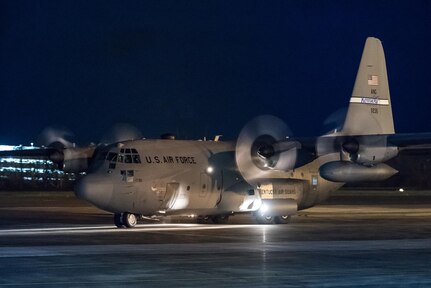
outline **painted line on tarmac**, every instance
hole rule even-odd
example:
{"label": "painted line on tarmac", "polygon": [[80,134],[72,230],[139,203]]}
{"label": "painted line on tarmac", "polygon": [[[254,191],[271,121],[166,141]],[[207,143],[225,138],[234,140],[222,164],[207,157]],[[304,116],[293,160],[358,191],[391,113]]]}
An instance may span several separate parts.
{"label": "painted line on tarmac", "polygon": [[74,227],[37,228],[29,228],[0,230],[0,237],[9,236],[27,236],[50,235],[73,234],[86,234],[109,233],[126,233],[149,232],[183,231],[204,230],[234,229],[256,228],[269,227],[271,226],[255,225],[213,225],[191,224],[160,224],[156,225],[137,225],[136,227],[127,229],[126,228],[122,229],[111,226],[96,226]]}

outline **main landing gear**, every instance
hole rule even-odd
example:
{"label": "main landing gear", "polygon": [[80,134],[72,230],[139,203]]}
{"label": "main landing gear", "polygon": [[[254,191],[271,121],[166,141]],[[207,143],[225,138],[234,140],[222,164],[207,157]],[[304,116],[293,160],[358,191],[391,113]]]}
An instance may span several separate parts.
{"label": "main landing gear", "polygon": [[119,228],[124,228],[122,227],[131,228],[137,225],[137,219],[138,219],[136,214],[126,212],[124,213],[120,213],[114,214],[114,221],[115,225]]}
{"label": "main landing gear", "polygon": [[198,216],[197,219],[197,223],[200,224],[227,224],[229,219],[229,215],[218,215],[214,216]]}
{"label": "main landing gear", "polygon": [[256,220],[259,224],[287,224],[290,222],[291,218],[291,216],[290,215],[280,216],[268,216],[262,215],[259,213],[255,214]]}

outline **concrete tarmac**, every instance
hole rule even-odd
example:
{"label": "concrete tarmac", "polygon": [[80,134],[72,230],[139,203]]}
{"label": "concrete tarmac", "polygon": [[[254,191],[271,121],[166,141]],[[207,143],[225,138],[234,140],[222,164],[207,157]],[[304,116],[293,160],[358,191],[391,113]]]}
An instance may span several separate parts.
{"label": "concrete tarmac", "polygon": [[401,196],[367,195],[351,193],[334,197],[324,204],[301,212],[287,225],[255,225],[251,217],[242,215],[232,217],[227,225],[204,225],[192,223],[192,218],[168,219],[170,223],[139,224],[135,229],[116,229],[111,215],[78,200],[70,193],[12,193],[0,192],[0,286],[71,287],[170,287],[221,287],[361,287],[431,287],[431,197],[427,195]]}

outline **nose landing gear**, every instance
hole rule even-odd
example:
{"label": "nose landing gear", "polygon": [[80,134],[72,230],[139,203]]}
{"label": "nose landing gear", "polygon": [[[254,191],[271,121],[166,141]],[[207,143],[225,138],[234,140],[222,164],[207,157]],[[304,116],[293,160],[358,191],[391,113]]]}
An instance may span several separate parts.
{"label": "nose landing gear", "polygon": [[114,214],[114,221],[115,225],[119,228],[125,228],[123,227],[130,228],[136,226],[137,222],[137,215],[136,215],[132,213],[124,212],[126,213],[118,213]]}

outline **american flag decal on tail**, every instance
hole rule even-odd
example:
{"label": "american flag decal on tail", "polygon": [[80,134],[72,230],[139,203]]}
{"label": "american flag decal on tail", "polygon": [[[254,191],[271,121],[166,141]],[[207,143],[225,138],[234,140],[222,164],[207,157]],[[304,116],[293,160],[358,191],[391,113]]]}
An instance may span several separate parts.
{"label": "american flag decal on tail", "polygon": [[376,75],[368,75],[368,85],[375,86],[379,85],[378,76]]}

